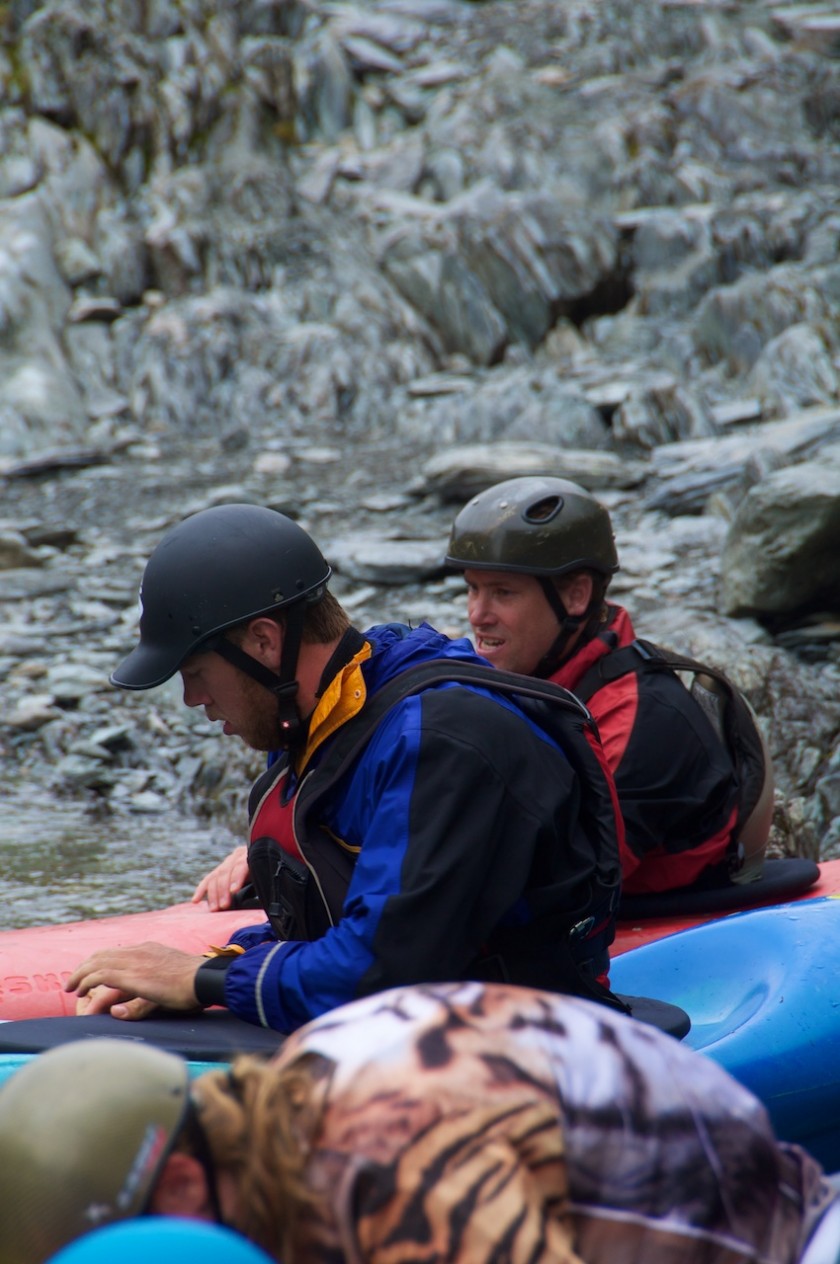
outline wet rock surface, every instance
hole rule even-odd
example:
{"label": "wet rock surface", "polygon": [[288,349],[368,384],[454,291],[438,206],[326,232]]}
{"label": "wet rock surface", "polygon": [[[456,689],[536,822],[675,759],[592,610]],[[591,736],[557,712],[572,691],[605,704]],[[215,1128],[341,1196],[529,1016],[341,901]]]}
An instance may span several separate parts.
{"label": "wet rock surface", "polygon": [[0,925],[9,926],[151,907],[180,898],[241,833],[247,788],[261,761],[182,706],[176,683],[140,696],[113,691],[107,675],[136,637],[137,590],[144,561],[167,526],[206,504],[245,500],[281,508],[314,534],[336,571],[334,589],[359,626],[397,618],[467,633],[462,580],[442,568],[453,515],[472,493],[504,477],[544,469],[593,489],[613,514],[622,567],[612,587],[644,635],[718,664],[746,690],[772,747],[779,780],[775,848],[824,858],[840,853],[840,211],[840,65],[835,8],[682,3],[575,4],[389,0],[369,4],[271,3],[16,3],[7,7],[0,59],[0,785],[5,810],[0,855]]}

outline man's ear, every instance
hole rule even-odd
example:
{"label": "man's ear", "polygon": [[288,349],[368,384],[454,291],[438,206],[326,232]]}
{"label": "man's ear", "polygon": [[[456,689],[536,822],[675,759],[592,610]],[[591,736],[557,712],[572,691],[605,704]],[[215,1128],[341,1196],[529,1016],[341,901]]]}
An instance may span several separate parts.
{"label": "man's ear", "polygon": [[242,649],[271,669],[276,670],[279,664],[283,638],[283,628],[272,618],[262,616],[252,620],[247,627],[242,643]]}
{"label": "man's ear", "polygon": [[167,1157],[151,1198],[149,1208],[151,1214],[201,1219],[213,1219],[212,1211],[205,1172],[201,1164],[196,1158],[181,1152],[174,1152]]}
{"label": "man's ear", "polygon": [[584,614],[588,608],[592,600],[594,586],[591,574],[585,571],[577,571],[566,576],[562,576],[556,581],[559,594],[567,613],[571,616],[579,616]]}

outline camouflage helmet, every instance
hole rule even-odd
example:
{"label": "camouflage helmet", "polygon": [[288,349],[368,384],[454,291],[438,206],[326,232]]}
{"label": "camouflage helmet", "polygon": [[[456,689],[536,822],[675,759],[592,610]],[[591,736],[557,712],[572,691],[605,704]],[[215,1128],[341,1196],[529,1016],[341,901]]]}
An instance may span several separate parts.
{"label": "camouflage helmet", "polygon": [[134,1040],[102,1037],[73,1041],[43,1052],[14,1073],[0,1089],[0,1258],[4,1264],[42,1264],[63,1247],[94,1228],[142,1214],[186,1114],[189,1097],[187,1064],[179,1057]]}
{"label": "camouflage helmet", "polygon": [[202,510],[173,527],[158,544],[146,564],[141,589],[140,641],[112,673],[111,682],[118,687],[134,690],[149,689],[169,679],[189,656],[198,652],[222,631],[262,614],[302,603],[312,603],[322,598],[332,571],[312,539],[302,527],[278,511],[250,504],[226,504]]}
{"label": "camouflage helmet", "polygon": [[509,571],[550,577],[581,569],[593,570],[609,577],[618,569],[618,559],[608,511],[587,491],[571,481],[550,476],[526,476],[501,482],[477,494],[458,514],[452,527],[446,560],[449,565],[463,570],[474,569]]}

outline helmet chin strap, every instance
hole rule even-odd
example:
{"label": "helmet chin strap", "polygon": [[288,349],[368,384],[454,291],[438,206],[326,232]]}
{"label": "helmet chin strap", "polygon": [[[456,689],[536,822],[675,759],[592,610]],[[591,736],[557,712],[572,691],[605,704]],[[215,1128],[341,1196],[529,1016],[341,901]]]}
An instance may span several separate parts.
{"label": "helmet chin strap", "polygon": [[[158,1170],[158,1181],[168,1158],[176,1151],[190,1155],[198,1162],[204,1175],[207,1200],[214,1222],[221,1226],[227,1226],[219,1194],[217,1170],[205,1128],[200,1117],[200,1109],[191,1095],[186,1098],[182,1120],[176,1132],[170,1137]],[[154,1199],[156,1185],[152,1186],[138,1214],[143,1216],[160,1214],[151,1210]]]}
{"label": "helmet chin strap", "polygon": [[547,651],[539,661],[532,674],[540,679],[548,679],[557,669],[563,660],[573,635],[588,618],[591,612],[589,607],[583,614],[576,616],[570,615],[566,609],[554,583],[549,576],[536,576],[549,604],[556,616],[560,625],[558,634]]}
{"label": "helmet chin strap", "polygon": [[215,1224],[222,1226],[227,1225],[222,1209],[218,1186],[218,1176],[209,1141],[198,1110],[193,1100],[189,1097],[188,1102],[189,1124],[195,1156],[202,1167],[205,1177],[208,1199]]}
{"label": "helmet chin strap", "polygon": [[203,647],[217,653],[232,665],[271,692],[276,700],[280,737],[279,746],[284,749],[293,748],[305,738],[307,727],[296,702],[299,686],[296,676],[305,613],[303,602],[286,607],[280,668],[276,674],[221,634]]}

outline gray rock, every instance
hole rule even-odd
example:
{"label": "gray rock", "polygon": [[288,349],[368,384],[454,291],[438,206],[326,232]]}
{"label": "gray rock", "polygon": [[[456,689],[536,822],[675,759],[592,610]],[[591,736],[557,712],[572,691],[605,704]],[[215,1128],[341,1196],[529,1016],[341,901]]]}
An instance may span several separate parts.
{"label": "gray rock", "polygon": [[699,400],[674,380],[666,380],[662,382],[632,387],[613,415],[613,433],[617,444],[632,448],[653,448],[679,440],[707,436],[715,433],[714,423]]}
{"label": "gray rock", "polygon": [[406,584],[420,582],[443,572],[446,549],[446,540],[386,539],[372,535],[352,534],[333,541],[324,547],[332,566],[355,580],[387,584]]}
{"label": "gray rock", "polygon": [[644,466],[609,453],[578,450],[559,450],[547,445],[503,442],[483,445],[466,445],[443,452],[427,461],[423,468],[420,490],[437,495],[447,502],[464,501],[483,489],[508,478],[539,474],[567,478],[593,491],[613,487],[631,487],[644,478]]}
{"label": "gray rock", "polygon": [[339,43],[330,32],[322,31],[315,43],[295,49],[295,81],[298,86],[298,113],[296,117],[296,131],[306,140],[314,138],[330,141],[336,140],[351,121],[353,86],[351,70]]}
{"label": "gray rock", "polygon": [[105,674],[83,663],[57,664],[47,672],[46,683],[56,702],[60,705],[74,704],[93,693],[98,693],[110,689]]}
{"label": "gray rock", "polygon": [[695,308],[700,299],[720,278],[720,270],[711,232],[712,206],[690,212],[665,209],[657,209],[624,214],[617,220],[621,228],[633,227],[632,255],[635,295],[639,313],[643,315],[684,314]]}
{"label": "gray rock", "polygon": [[609,429],[597,409],[572,387],[565,385],[559,373],[527,367],[512,370],[500,377],[490,376],[475,383],[473,390],[463,395],[456,391],[431,406],[425,414],[441,444],[455,443],[460,445],[498,440],[532,442],[564,448],[584,448],[598,450],[609,446]]}
{"label": "gray rock", "polygon": [[810,462],[774,473],[751,489],[742,503],[731,526],[723,552],[720,598],[721,609],[728,615],[757,614],[785,615],[798,610],[840,609],[840,466]]}
{"label": "gray rock", "polygon": [[382,249],[382,267],[403,295],[428,319],[434,322],[449,350],[463,353],[479,364],[489,364],[498,358],[507,339],[507,329],[503,318],[485,289],[455,252],[454,243],[431,249],[426,239],[414,226],[390,237]]}
{"label": "gray rock", "polygon": [[4,723],[12,730],[34,731],[48,724],[58,716],[59,712],[54,708],[52,694],[34,693],[23,699],[4,716]]}
{"label": "gray rock", "polygon": [[778,267],[769,276],[752,274],[730,286],[713,289],[700,304],[694,326],[697,344],[700,350],[714,360],[724,359],[732,370],[741,372],[751,369],[768,343],[793,325],[831,319],[832,302],[807,275],[790,268]]}
{"label": "gray rock", "polygon": [[765,415],[787,416],[809,406],[836,402],[840,393],[840,380],[830,349],[819,330],[806,323],[790,327],[769,342],[759,356],[750,374],[749,385],[763,403]]}
{"label": "gray rock", "polygon": [[29,567],[41,565],[43,560],[36,551],[30,548],[24,535],[13,530],[5,529],[0,529],[0,570],[13,570],[20,567]]}

